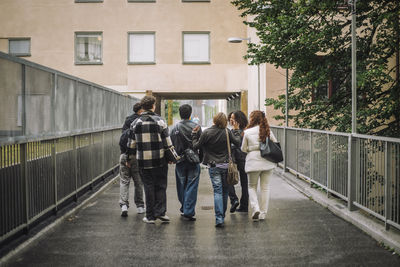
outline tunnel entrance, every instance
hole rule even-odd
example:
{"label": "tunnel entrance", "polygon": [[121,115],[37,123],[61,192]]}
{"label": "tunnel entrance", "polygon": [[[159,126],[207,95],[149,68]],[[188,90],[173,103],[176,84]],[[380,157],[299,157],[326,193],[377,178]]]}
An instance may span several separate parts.
{"label": "tunnel entrance", "polygon": [[223,112],[227,114],[233,111],[241,110],[247,115],[247,91],[231,92],[149,92],[146,94],[152,94],[156,99],[156,112],[166,119],[169,126],[180,120],[178,109],[181,104],[188,104],[192,106],[192,119],[196,120],[200,125],[206,127],[211,126],[213,116],[219,112]]}

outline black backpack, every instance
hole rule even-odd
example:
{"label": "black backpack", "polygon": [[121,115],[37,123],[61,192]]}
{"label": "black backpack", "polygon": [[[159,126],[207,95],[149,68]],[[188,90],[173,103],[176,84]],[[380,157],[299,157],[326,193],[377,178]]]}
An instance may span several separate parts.
{"label": "black backpack", "polygon": [[132,131],[132,129],[128,128],[122,132],[119,143],[121,154],[124,153],[130,155],[132,155],[136,154],[136,149],[132,148],[131,149],[128,145],[129,139],[134,139],[133,136],[134,135]]}

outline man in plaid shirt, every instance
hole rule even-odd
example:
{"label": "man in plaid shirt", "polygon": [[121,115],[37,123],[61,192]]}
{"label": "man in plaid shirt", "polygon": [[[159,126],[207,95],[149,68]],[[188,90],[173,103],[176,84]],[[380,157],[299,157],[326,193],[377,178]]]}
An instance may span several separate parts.
{"label": "man in plaid shirt", "polygon": [[134,144],[129,146],[136,146],[136,156],[144,187],[146,202],[146,215],[143,219],[144,222],[154,224],[156,219],[166,222],[171,221],[166,214],[166,198],[167,180],[168,164],[164,157],[164,150],[172,145],[167,124],[160,116],[154,113],[156,99],[152,96],[145,96],[141,101],[142,108],[145,110],[131,125],[134,135],[132,140]]}

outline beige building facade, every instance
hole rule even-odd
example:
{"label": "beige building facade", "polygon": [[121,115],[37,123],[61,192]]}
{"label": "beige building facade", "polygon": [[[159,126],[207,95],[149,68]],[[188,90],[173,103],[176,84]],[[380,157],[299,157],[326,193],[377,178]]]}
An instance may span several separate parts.
{"label": "beige building facade", "polygon": [[235,36],[245,38],[252,36],[256,40],[254,32],[250,32],[244,24],[239,11],[227,0],[140,0],[1,0],[0,5],[0,51],[23,57],[25,59],[140,98],[149,90],[165,99],[171,94],[183,98],[201,97],[202,93],[206,97],[224,98],[237,92],[245,92],[247,103],[240,105],[249,112],[258,108],[265,110],[264,99],[279,94],[284,85],[283,71],[279,71],[269,65],[261,65],[259,73],[256,66],[249,66],[243,57],[246,53],[246,42],[235,44],[227,42],[228,37]]}

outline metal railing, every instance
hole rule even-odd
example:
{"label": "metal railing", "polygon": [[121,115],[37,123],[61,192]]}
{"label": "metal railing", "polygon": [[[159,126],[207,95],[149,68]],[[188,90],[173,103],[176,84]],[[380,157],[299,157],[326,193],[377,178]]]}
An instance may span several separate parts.
{"label": "metal railing", "polygon": [[104,87],[19,58],[16,58],[0,52],[0,244],[22,230],[28,230],[31,225],[44,215],[57,210],[65,204],[67,200],[77,200],[83,190],[91,187],[100,179],[117,168],[119,157],[119,140],[122,125],[126,116],[131,113],[133,104],[139,99],[126,96]]}
{"label": "metal railing", "polygon": [[321,187],[329,194],[333,194],[347,202],[350,210],[357,208],[361,209],[385,222],[386,230],[392,225],[400,230],[400,139],[363,135],[305,129],[271,126],[272,130],[284,148],[284,163],[280,165],[290,171]]}

